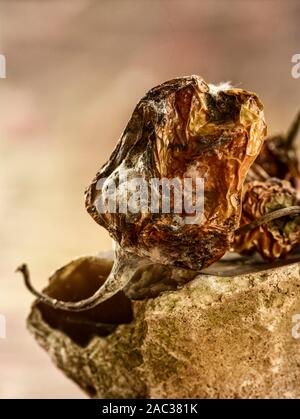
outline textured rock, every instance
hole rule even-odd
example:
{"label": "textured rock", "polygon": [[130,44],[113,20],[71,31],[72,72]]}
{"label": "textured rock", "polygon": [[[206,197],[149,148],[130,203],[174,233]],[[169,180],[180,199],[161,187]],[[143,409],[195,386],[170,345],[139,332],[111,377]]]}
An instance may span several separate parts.
{"label": "textured rock", "polygon": [[[92,397],[109,398],[270,398],[300,398],[300,340],[292,337],[292,316],[300,312],[300,263],[294,263],[285,266],[239,276],[225,277],[210,275],[200,275],[177,291],[167,292],[154,299],[132,302],[133,318],[111,328],[79,344],[62,330],[58,330],[45,321],[46,316],[40,303],[35,302],[28,320],[28,327],[40,345],[47,351],[54,363]],[[51,280],[52,288],[62,274],[60,269]],[[63,278],[71,288],[73,272]],[[107,273],[110,262],[98,259],[99,266],[103,263]],[[112,310],[116,309],[116,303],[111,302]]]}

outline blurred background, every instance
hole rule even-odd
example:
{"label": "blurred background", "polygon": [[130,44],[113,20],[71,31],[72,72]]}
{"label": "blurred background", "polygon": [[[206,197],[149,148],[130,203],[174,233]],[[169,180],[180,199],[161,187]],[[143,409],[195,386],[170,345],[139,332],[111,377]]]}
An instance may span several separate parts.
{"label": "blurred background", "polygon": [[217,83],[230,80],[233,84],[258,93],[264,104],[270,134],[285,130],[300,106],[300,80],[291,77],[291,57],[300,51],[300,2],[291,0],[200,0],[0,0],[0,53],[5,55],[7,63],[7,79],[0,79],[0,282],[0,313],[6,316],[6,339],[0,338],[0,397],[85,397],[77,387],[52,365],[48,356],[36,344],[24,327],[32,298],[24,288],[20,275],[13,272],[22,261],[29,264],[35,284],[40,288],[44,287],[50,272],[77,256],[111,248],[111,241],[106,231],[96,224],[85,211],[83,191],[109,156],[127,122],[136,103],[148,89],[168,79],[183,75],[201,74],[207,82]]}

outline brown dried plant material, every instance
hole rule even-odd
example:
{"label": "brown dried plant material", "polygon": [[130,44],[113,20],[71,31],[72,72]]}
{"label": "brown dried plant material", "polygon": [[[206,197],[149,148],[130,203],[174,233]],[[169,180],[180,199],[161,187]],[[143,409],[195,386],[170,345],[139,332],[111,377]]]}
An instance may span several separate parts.
{"label": "brown dried plant material", "polygon": [[[125,295],[123,291],[120,291],[111,298],[94,308],[81,312],[70,312],[54,308],[39,301],[35,303],[45,321],[52,327],[63,332],[79,345],[84,346],[95,336],[105,337],[114,331],[118,325],[130,323],[133,319],[133,314],[130,300]],[[93,295],[96,290],[104,283],[111,270],[112,266],[111,260],[94,256],[84,256],[71,261],[66,265],[60,268],[53,273],[49,279],[49,284],[44,292],[51,297],[66,301],[79,301]]]}
{"label": "brown dried plant material", "polygon": [[[148,258],[158,263],[171,263],[175,265],[198,270],[209,265],[220,258],[226,251],[233,232],[239,224],[240,210],[240,196],[246,173],[260,150],[266,130],[261,104],[255,94],[226,86],[225,90],[209,87],[198,75],[173,80],[151,90],[138,104],[128,125],[108,163],[100,170],[88,191],[86,203],[88,211],[96,221],[107,229],[113,238],[122,248],[143,258]],[[195,225],[184,224],[184,213],[181,218],[176,214],[133,214],[129,212],[125,214],[113,213],[100,214],[97,210],[97,201],[102,199],[103,191],[97,189],[97,182],[102,178],[113,177],[116,182],[122,171],[126,171],[128,179],[142,177],[148,181],[152,178],[176,178],[183,179],[192,175],[205,180],[205,213],[202,221]]]}
{"label": "brown dried plant material", "polygon": [[[256,250],[265,259],[271,260],[285,256],[289,253],[299,244],[300,236],[300,216],[288,216],[299,213],[299,209],[296,191],[288,181],[272,178],[263,182],[257,181],[249,182],[244,186],[243,197],[243,208],[241,220],[241,227],[237,232],[233,246],[233,250],[239,253],[250,253]],[[277,219],[276,216],[281,210],[283,216]],[[260,220],[266,220],[269,214],[269,222],[265,222],[261,224]],[[253,223],[257,223],[256,228],[253,228]]]}
{"label": "brown dried plant material", "polygon": [[[130,291],[130,282],[137,270],[148,265],[169,265],[175,270],[188,270],[187,279],[191,277],[190,270],[198,271],[219,260],[230,247],[234,233],[240,222],[242,187],[249,168],[260,151],[266,131],[262,104],[254,93],[224,85],[217,86],[209,85],[199,76],[189,76],[169,81],[150,90],[137,105],[129,122],[108,162],[101,168],[87,191],[86,200],[87,209],[96,222],[108,230],[116,244],[116,253],[114,266],[106,282],[93,296],[84,301],[64,303],[42,295],[33,289],[24,269],[26,284],[35,295],[55,307],[78,311],[93,307],[125,287]],[[129,211],[124,213],[109,211],[105,213],[99,212],[99,206],[107,199],[106,190],[98,184],[104,178],[117,184],[117,202],[123,193],[122,177],[125,173],[128,180],[142,178],[149,184],[151,178],[166,179],[204,178],[204,215],[193,224],[186,222],[190,214],[175,212],[173,200],[170,213],[158,213],[139,211],[135,213]],[[138,288],[135,281],[134,288]]]}
{"label": "brown dried plant material", "polygon": [[300,121],[300,112],[298,112],[287,133],[266,138],[266,139],[255,163],[259,165],[270,177],[277,177],[275,178],[290,180],[293,186],[298,190],[300,190],[300,176],[299,149],[297,149],[296,139],[299,131]]}

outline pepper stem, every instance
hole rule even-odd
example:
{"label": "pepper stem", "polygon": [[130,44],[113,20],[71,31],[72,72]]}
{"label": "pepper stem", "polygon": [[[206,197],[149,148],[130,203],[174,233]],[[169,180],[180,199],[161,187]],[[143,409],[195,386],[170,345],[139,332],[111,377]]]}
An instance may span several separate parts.
{"label": "pepper stem", "polygon": [[16,271],[22,273],[26,288],[43,303],[54,308],[69,311],[78,312],[92,309],[111,297],[125,287],[132,278],[135,273],[141,266],[145,266],[146,261],[134,255],[122,254],[117,256],[111,271],[105,282],[91,297],[75,302],[68,302],[55,299],[35,289],[31,282],[29,270],[26,264],[19,266]]}
{"label": "pepper stem", "polygon": [[264,215],[257,219],[249,223],[242,226],[235,231],[236,236],[237,235],[244,234],[261,225],[282,217],[289,216],[294,216],[300,214],[300,206],[290,206],[292,207],[283,208],[274,211]]}
{"label": "pepper stem", "polygon": [[291,125],[287,133],[285,142],[289,148],[292,147],[294,141],[298,133],[300,125],[300,111],[299,111]]}

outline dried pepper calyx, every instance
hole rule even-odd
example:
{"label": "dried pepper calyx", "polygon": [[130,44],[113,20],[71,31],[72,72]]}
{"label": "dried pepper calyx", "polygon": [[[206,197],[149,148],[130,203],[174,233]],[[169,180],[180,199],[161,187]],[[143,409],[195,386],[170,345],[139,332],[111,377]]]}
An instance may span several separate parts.
{"label": "dried pepper calyx", "polygon": [[[296,191],[288,181],[271,178],[266,181],[255,181],[245,184],[243,194],[243,201],[241,221],[241,226],[236,233],[232,248],[235,252],[242,253],[246,253],[257,251],[264,259],[271,260],[285,256],[289,253],[299,244],[300,236],[300,216],[294,216],[300,209]],[[260,223],[259,221],[263,216],[265,221],[269,218],[269,222]],[[273,219],[271,215],[278,215],[284,215]],[[252,222],[253,228],[250,228]]]}

